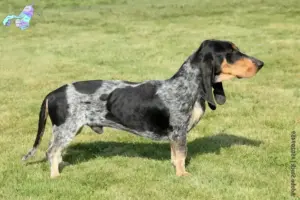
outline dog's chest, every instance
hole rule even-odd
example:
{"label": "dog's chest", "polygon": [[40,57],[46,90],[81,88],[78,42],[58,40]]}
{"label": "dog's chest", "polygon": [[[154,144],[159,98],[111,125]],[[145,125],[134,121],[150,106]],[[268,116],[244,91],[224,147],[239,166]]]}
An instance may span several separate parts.
{"label": "dog's chest", "polygon": [[192,113],[190,118],[189,121],[188,130],[191,130],[200,120],[204,113],[205,109],[205,104],[201,105],[198,101],[196,101],[193,107]]}

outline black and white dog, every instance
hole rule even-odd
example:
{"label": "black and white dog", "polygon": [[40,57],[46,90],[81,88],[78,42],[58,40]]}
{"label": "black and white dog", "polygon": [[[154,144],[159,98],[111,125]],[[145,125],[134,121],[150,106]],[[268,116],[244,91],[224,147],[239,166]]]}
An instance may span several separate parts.
{"label": "black and white dog", "polygon": [[153,80],[137,83],[122,81],[93,80],[77,82],[65,85],[51,92],[45,97],[40,110],[37,135],[32,149],[22,158],[25,160],[34,155],[43,135],[48,113],[53,125],[53,136],[46,154],[51,166],[51,177],[59,176],[59,165],[62,160],[61,152],[71,141],[84,125],[91,127],[96,133],[103,133],[103,127],[109,127],[124,130],[138,135],[156,140],[169,140],[171,145],[171,160],[176,169],[176,176],[188,175],[185,169],[185,162],[187,151],[187,134],[199,121],[205,110],[205,100],[212,110],[216,110],[216,103],[224,105],[226,98],[221,82],[235,77],[240,78],[246,78],[254,76],[263,66],[263,62],[241,52],[231,41],[205,40],[197,50],[183,63],[178,72],[167,80]]}

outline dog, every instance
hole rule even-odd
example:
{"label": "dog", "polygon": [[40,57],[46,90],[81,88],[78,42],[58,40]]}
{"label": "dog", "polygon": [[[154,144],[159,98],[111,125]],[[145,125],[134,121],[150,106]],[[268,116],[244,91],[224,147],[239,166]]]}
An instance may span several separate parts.
{"label": "dog", "polygon": [[59,176],[59,165],[62,161],[61,153],[84,126],[88,126],[98,134],[103,133],[103,127],[108,127],[126,131],[137,135],[155,140],[170,140],[171,162],[175,166],[177,176],[184,176],[189,175],[185,168],[185,161],[187,153],[187,134],[199,122],[205,111],[205,102],[209,104],[210,109],[215,110],[217,104],[221,105],[225,103],[226,98],[222,84],[222,81],[234,78],[251,78],[263,67],[264,63],[256,58],[247,55],[241,52],[233,42],[220,40],[205,40],[195,52],[189,56],[179,69],[171,78],[164,80],[152,80],[141,82],[132,82],[117,80],[98,80],[82,81],[64,85],[48,94],[43,101],[40,110],[37,135],[33,147],[21,160],[25,160],[34,155],[43,135],[48,114],[53,126],[53,133],[46,156],[50,162],[51,178]]}

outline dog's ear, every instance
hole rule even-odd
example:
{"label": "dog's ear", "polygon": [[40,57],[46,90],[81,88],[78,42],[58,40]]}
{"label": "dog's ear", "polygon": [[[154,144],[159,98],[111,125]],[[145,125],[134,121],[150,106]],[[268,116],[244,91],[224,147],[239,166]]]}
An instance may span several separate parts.
{"label": "dog's ear", "polygon": [[214,95],[216,96],[218,100],[217,99],[218,104],[223,102],[222,95],[222,89],[220,89],[220,85],[216,84],[216,90],[213,96],[213,85],[215,80],[214,73],[214,67],[215,63],[213,54],[209,50],[208,45],[210,41],[211,40],[204,40],[196,52],[190,57],[190,61],[193,66],[199,68],[200,72],[200,80],[199,91],[200,95],[204,100],[208,102],[209,107],[213,110],[217,109],[216,108],[216,104],[214,99]]}
{"label": "dog's ear", "polygon": [[200,62],[200,69],[201,79],[200,86],[199,88],[201,97],[208,102],[209,107],[213,110],[217,109],[216,108],[216,103],[215,103],[212,91],[213,87],[214,77],[214,59],[212,53],[207,53],[201,56],[202,58]]}
{"label": "dog's ear", "polygon": [[216,82],[218,83],[214,83],[213,86],[214,92],[213,90],[215,101],[218,103],[216,104],[222,105],[226,102],[226,98],[222,83],[223,82]]}

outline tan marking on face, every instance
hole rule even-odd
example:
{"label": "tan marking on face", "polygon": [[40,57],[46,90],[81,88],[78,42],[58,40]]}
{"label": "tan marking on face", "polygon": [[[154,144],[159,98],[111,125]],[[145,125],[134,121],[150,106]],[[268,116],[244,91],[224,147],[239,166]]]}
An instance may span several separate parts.
{"label": "tan marking on face", "polygon": [[218,80],[222,81],[223,80],[227,80],[236,77],[245,78],[249,78],[255,75],[257,71],[257,67],[256,66],[251,60],[247,58],[243,58],[239,60],[232,64],[229,64],[225,58],[224,59],[221,65],[221,73],[218,79]]}
{"label": "tan marking on face", "polygon": [[223,81],[232,79],[236,77],[236,76],[228,74],[220,73],[222,74],[218,75],[218,78],[214,81],[217,82],[222,82]]}

